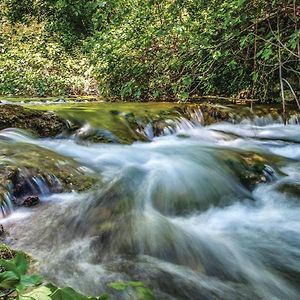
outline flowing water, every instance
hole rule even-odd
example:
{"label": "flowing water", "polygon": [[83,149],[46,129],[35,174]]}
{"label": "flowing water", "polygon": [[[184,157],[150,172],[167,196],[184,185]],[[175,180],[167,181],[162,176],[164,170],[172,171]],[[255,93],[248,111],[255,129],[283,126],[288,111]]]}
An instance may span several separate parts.
{"label": "flowing water", "polygon": [[[97,174],[99,181],[92,189],[83,193],[67,193],[44,196],[42,205],[30,210],[19,209],[1,222],[5,224],[11,224],[9,241],[13,246],[27,251],[39,260],[35,267],[49,279],[61,285],[71,286],[84,293],[96,295],[106,290],[108,282],[136,280],[143,281],[151,288],[158,299],[300,299],[300,128],[293,119],[286,127],[278,120],[262,117],[235,123],[218,123],[202,127],[199,114],[192,120],[178,119],[176,125],[168,128],[158,137],[151,136],[152,142],[136,142],[130,145],[93,143],[83,144],[72,138],[50,139],[35,139],[17,131],[6,131],[1,133],[1,139],[8,143],[37,145],[74,159],[81,165]],[[118,299],[134,299],[128,293],[124,292],[113,298]]]}

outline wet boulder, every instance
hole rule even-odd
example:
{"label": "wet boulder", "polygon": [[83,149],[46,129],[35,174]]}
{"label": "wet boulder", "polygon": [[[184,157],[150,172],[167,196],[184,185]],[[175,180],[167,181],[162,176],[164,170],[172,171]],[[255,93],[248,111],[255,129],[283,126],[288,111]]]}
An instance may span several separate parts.
{"label": "wet boulder", "polygon": [[74,191],[82,191],[88,189],[96,182],[96,178],[92,172],[81,167],[73,160],[60,155],[44,148],[23,143],[13,143],[5,141],[0,141],[0,205],[3,215],[9,213],[12,205],[23,206],[32,206],[38,204],[41,196],[46,196],[55,193]]}
{"label": "wet boulder", "polygon": [[[270,156],[270,155],[266,157],[253,152],[246,151],[244,152],[238,152],[222,150],[225,165],[230,168],[230,170],[236,174],[242,184],[246,187],[251,190],[258,184],[277,180],[277,175],[281,172],[276,167],[277,161],[274,161],[274,157]],[[273,166],[270,166],[270,161]]]}
{"label": "wet boulder", "polygon": [[24,199],[23,205],[26,207],[31,207],[36,205],[39,204],[40,200],[39,196],[37,195],[33,195],[35,196],[28,196],[28,197]]}
{"label": "wet boulder", "polygon": [[73,136],[76,140],[84,142],[101,143],[119,143],[119,139],[106,129],[96,128],[93,127],[88,124],[86,124],[77,130],[76,130]]}

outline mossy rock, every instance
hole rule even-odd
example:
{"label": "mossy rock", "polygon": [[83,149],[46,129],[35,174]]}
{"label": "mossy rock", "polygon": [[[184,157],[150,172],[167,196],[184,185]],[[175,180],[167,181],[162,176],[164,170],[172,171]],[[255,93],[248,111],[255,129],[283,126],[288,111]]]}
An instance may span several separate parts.
{"label": "mossy rock", "polygon": [[38,182],[42,183],[50,193],[66,192],[74,190],[79,191],[85,190],[92,186],[96,179],[91,171],[86,171],[73,160],[60,155],[44,148],[23,143],[9,143],[0,141],[0,202],[5,203],[8,195],[17,205],[21,205],[27,197],[34,196],[38,196],[40,192]]}
{"label": "mossy rock", "polygon": [[278,167],[286,162],[284,159],[278,160],[275,156],[271,155],[261,155],[250,151],[236,152],[229,151],[223,150],[222,152],[226,164],[228,168],[236,174],[240,181],[243,185],[251,190],[258,184],[276,180],[277,175],[284,175],[279,169]]}
{"label": "mossy rock", "polygon": [[[2,243],[0,243],[0,259],[4,259],[6,260],[13,259],[17,253],[18,252],[12,249],[6,245]],[[0,272],[2,271],[0,267]]]}
{"label": "mossy rock", "polygon": [[0,105],[0,130],[8,128],[16,128],[25,129],[30,131],[40,137],[52,137],[57,135],[67,128],[67,123],[60,117],[50,112],[43,112],[17,105],[6,105]]}

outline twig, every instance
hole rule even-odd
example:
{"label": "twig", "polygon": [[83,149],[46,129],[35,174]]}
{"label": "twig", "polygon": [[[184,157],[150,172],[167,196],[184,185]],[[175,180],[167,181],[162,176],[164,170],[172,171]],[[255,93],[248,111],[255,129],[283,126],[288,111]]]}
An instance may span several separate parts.
{"label": "twig", "polygon": [[[286,114],[285,99],[283,83],[282,72],[282,65],[281,52],[280,41],[278,41],[278,53],[279,71],[279,76],[281,92],[282,101],[283,115],[284,123],[286,126]],[[279,35],[279,17],[277,17],[277,25],[278,37]]]}
{"label": "twig", "polygon": [[282,82],[283,80],[289,87],[296,101],[297,105],[300,111],[300,104],[295,92],[294,91],[292,87],[288,81],[286,79],[282,78]]}

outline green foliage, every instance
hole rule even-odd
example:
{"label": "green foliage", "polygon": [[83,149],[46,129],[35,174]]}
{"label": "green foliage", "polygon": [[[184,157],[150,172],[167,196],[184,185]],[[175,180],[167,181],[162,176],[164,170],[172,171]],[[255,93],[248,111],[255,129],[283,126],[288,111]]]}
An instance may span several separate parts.
{"label": "green foliage", "polygon": [[[42,277],[34,274],[28,275],[29,264],[27,256],[23,253],[17,251],[12,259],[0,259],[0,265],[3,269],[0,273],[0,299],[32,300],[108,300],[109,298],[108,294],[103,294],[97,297],[90,297],[79,293],[70,287],[60,288],[50,283],[46,285],[42,285]],[[134,290],[134,295],[140,300],[154,300],[155,298],[151,290],[147,288],[143,282],[135,281],[128,281],[124,282],[113,282],[108,285],[111,288],[119,292],[123,292],[131,288]],[[8,253],[8,248],[4,250]]]}
{"label": "green foliage", "polygon": [[0,261],[0,265],[5,268],[4,272],[0,273],[0,286],[1,292],[0,296],[4,298],[11,294],[15,292],[17,295],[17,299],[21,299],[20,297],[25,293],[28,288],[36,286],[41,283],[41,277],[37,275],[28,275],[26,274],[28,270],[29,264],[27,260],[25,254],[17,253],[15,257],[11,260],[7,260],[1,259]]}
{"label": "green foliage", "polygon": [[24,23],[28,22],[29,17],[35,14],[35,10],[33,8],[33,4],[34,4],[33,0],[25,0],[21,1],[17,0],[8,0],[3,3],[5,3],[7,8],[6,13],[10,21],[13,23],[20,21]]}
{"label": "green foliage", "polygon": [[[68,287],[64,288],[58,288],[51,284],[44,286],[35,287],[42,283],[42,277],[38,275],[28,275],[27,273],[29,265],[26,255],[18,252],[15,257],[10,260],[0,259],[0,265],[6,270],[0,273],[0,297],[21,300],[61,300],[104,300],[109,298],[106,294],[98,297],[88,297],[81,294]],[[28,289],[33,287],[34,289],[28,292]]]}
{"label": "green foliage", "polygon": [[81,294],[69,287],[63,288],[58,288],[55,286],[51,284],[49,284],[46,286],[51,292],[49,300],[51,299],[54,300],[106,300],[108,299],[108,295],[104,294],[98,297],[88,297]]}
{"label": "green foliage", "polygon": [[[195,1],[169,0],[165,1],[149,0],[91,0],[87,1],[75,0],[27,0],[22,2],[15,0],[4,0],[2,7],[3,14],[2,19],[13,25],[13,29],[22,29],[19,34],[11,32],[6,35],[1,35],[4,42],[0,64],[0,94],[10,94],[51,95],[71,92],[75,89],[80,93],[93,91],[97,82],[101,96],[135,100],[175,99],[185,100],[190,97],[210,94],[229,96],[239,96],[241,91],[249,97],[257,97],[261,99],[279,97],[279,66],[282,65],[284,78],[298,91],[300,86],[299,37],[298,11],[294,0],[253,0]],[[33,29],[34,24],[43,24],[43,34],[39,33],[30,37],[23,30],[25,25]],[[10,36],[19,36],[20,40],[16,44],[8,43]],[[94,88],[86,89],[84,82],[88,82]],[[281,62],[279,58],[279,50],[281,55]],[[24,51],[25,44],[28,49]]]}
{"label": "green foliage", "polygon": [[0,65],[0,94],[5,95],[47,96],[54,96],[68,94],[76,95],[81,94],[93,93],[97,90],[95,84],[90,74],[90,67],[87,59],[78,51],[74,49],[72,53],[67,53],[62,45],[53,38],[49,38],[45,29],[45,24],[32,21],[30,25],[26,25],[18,24],[13,26],[8,23],[4,23],[0,30],[0,45],[2,43]]}
{"label": "green foliage", "polygon": [[58,33],[62,44],[67,48],[71,47],[87,35],[91,29],[91,13],[94,5],[94,1],[68,0],[43,0],[45,1],[31,0],[20,1],[18,0],[3,0],[6,8],[6,15],[10,22],[15,23],[21,22],[22,23],[29,23],[32,16],[37,17],[39,21],[46,19],[48,20],[46,25],[49,32],[52,34]]}
{"label": "green foliage", "polygon": [[[105,27],[88,40],[87,45],[91,47],[92,63],[96,65],[96,75],[100,82],[100,89],[103,94],[119,96],[123,98],[136,99],[174,98],[183,100],[194,95],[212,94],[233,96],[244,90],[248,90],[250,95],[263,98],[268,96],[273,98],[278,80],[278,38],[282,49],[284,68],[293,70],[286,73],[289,80],[299,87],[299,62],[296,58],[295,19],[291,0],[285,1],[236,1],[232,0],[222,1],[140,1],[119,1],[114,1],[114,11]],[[97,19],[102,19],[101,14],[106,16],[112,5],[109,1],[98,13]]]}

